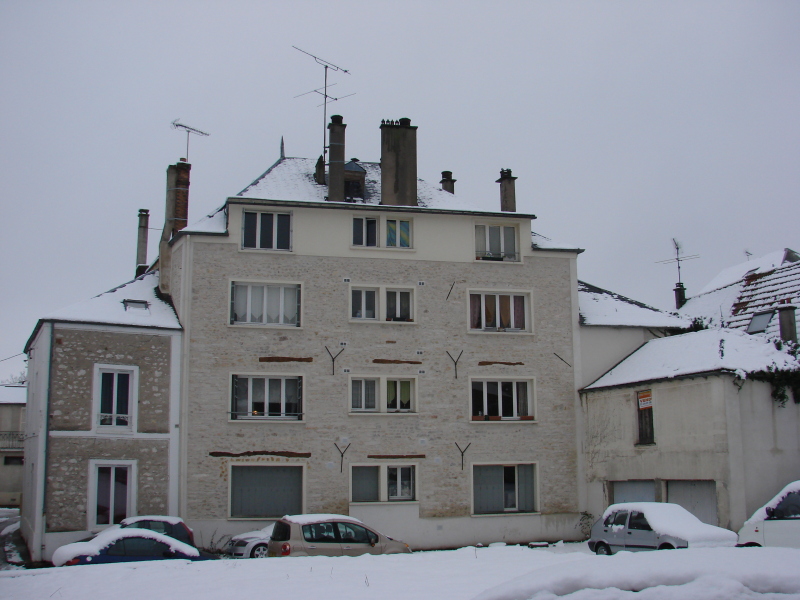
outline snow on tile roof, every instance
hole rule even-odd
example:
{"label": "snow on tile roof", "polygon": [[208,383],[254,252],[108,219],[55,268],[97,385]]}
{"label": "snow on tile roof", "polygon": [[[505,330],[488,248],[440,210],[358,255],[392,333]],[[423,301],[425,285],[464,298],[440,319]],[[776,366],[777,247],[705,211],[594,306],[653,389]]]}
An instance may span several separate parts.
{"label": "snow on tile roof", "polygon": [[560,242],[557,242],[547,237],[536,232],[531,232],[531,240],[533,249],[548,250],[570,250],[574,251],[579,249],[579,245]]}
{"label": "snow on tile roof", "polygon": [[25,404],[27,399],[27,386],[23,385],[0,385],[0,404]]}
{"label": "snow on tile roof", "polygon": [[578,282],[580,319],[581,325],[600,326],[630,326],[664,328],[686,328],[691,325],[691,321],[657,309],[626,297],[581,281]]}
{"label": "snow on tile roof", "polygon": [[157,272],[150,272],[109,291],[89,299],[59,310],[44,317],[44,320],[141,326],[174,329],[181,329],[180,323],[171,305],[156,296],[156,291],[159,281]]}
{"label": "snow on tile roof", "polygon": [[[280,159],[261,176],[235,196],[245,198],[317,202],[324,202],[328,192],[328,186],[317,184],[314,179],[316,160],[305,158],[286,157]],[[499,195],[495,202],[496,208],[487,206],[487,201],[479,202],[452,194],[419,178],[416,186],[419,207],[443,210],[460,210],[490,212],[499,212]],[[380,204],[381,194],[381,171],[379,163],[367,162],[359,162],[366,172],[365,181],[365,198],[356,202],[375,205]]]}
{"label": "snow on tile roof", "polygon": [[[707,291],[689,299],[679,312],[688,318],[700,318],[707,325],[746,330],[754,314],[776,309],[781,303],[788,302],[797,306],[800,302],[800,256],[792,250],[785,249],[725,270],[706,287]],[[764,333],[767,338],[780,338],[778,317],[773,317]],[[738,279],[728,283],[729,279],[738,275]],[[725,285],[717,287],[721,282]]]}
{"label": "snow on tile roof", "polygon": [[774,343],[759,336],[751,336],[743,332],[725,329],[709,329],[680,335],[655,339],[649,341],[585,389],[596,389],[671,378],[695,374],[721,371],[734,373],[745,379],[748,373],[766,370],[769,366],[785,370],[800,370],[800,361],[785,352],[776,349]]}
{"label": "snow on tile roof", "polygon": [[193,225],[182,230],[183,233],[216,233],[223,234],[227,232],[227,215],[225,209],[225,205],[223,205],[193,224]]}

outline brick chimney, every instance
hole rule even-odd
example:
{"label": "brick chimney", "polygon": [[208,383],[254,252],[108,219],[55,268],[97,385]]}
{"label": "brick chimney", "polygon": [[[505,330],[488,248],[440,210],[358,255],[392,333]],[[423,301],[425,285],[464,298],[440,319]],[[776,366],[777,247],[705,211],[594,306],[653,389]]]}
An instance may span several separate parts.
{"label": "brick chimney", "polygon": [[167,183],[164,227],[159,245],[159,290],[165,294],[170,294],[171,250],[169,246],[169,240],[178,232],[186,227],[188,216],[189,177],[191,166],[183,157],[174,165],[170,165],[167,169]]}
{"label": "brick chimney", "polygon": [[513,177],[511,173],[511,169],[501,169],[500,174],[500,178],[495,182],[500,183],[501,211],[506,212],[516,212],[515,185],[515,181],[518,177]]}
{"label": "brick chimney", "polygon": [[442,179],[440,182],[443,190],[448,192],[454,195],[454,185],[457,180],[453,179],[451,171],[442,171]]}
{"label": "brick chimney", "polygon": [[674,289],[675,301],[676,309],[680,309],[686,302],[686,290],[684,285],[679,281]]}
{"label": "brick chimney", "polygon": [[329,162],[328,185],[328,195],[327,200],[334,202],[344,202],[344,182],[345,178],[344,174],[345,160],[345,132],[346,124],[343,123],[343,117],[339,115],[331,115],[331,122],[328,126],[329,132],[329,149],[330,155]]}
{"label": "brick chimney", "polygon": [[383,120],[380,127],[381,131],[381,205],[394,205],[417,206],[417,173],[416,126],[412,126],[409,118],[402,118],[397,121]]}
{"label": "brick chimney", "polygon": [[779,315],[779,324],[780,336],[783,341],[797,343],[798,339],[797,334],[797,328],[795,311],[796,307],[787,301],[784,303],[779,304],[777,308]]}
{"label": "brick chimney", "polygon": [[148,266],[147,261],[148,228],[149,224],[149,211],[146,209],[139,209],[139,218],[137,243],[136,270],[136,278],[146,272]]}

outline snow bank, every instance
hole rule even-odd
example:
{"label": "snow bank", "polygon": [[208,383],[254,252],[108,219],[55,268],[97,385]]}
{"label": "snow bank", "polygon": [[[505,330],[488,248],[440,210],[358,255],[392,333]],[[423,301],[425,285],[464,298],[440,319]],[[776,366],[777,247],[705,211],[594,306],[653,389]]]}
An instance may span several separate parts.
{"label": "snow bank", "polygon": [[786,486],[772,499],[765,505],[757,510],[745,523],[746,524],[763,521],[767,519],[767,515],[766,510],[769,508],[776,508],[783,498],[791,492],[800,492],[800,481],[794,481]]}
{"label": "snow bank", "polygon": [[[168,545],[170,550],[182,553],[189,556],[199,556],[199,551],[195,548],[173,538],[147,529],[131,528],[110,528],[101,532],[91,540],[83,542],[76,542],[62,546],[53,553],[52,564],[57,567],[62,566],[71,559],[80,556],[97,556],[105,548],[120,539],[131,537],[143,537],[153,539]],[[91,565],[94,569],[97,565]]]}
{"label": "snow bank", "polygon": [[728,530],[703,523],[680,505],[668,503],[648,502],[632,502],[615,504],[608,507],[601,518],[604,519],[613,512],[624,510],[642,512],[653,530],[659,533],[684,539],[689,542],[689,547],[728,546],[734,546],[737,542],[737,534]]}

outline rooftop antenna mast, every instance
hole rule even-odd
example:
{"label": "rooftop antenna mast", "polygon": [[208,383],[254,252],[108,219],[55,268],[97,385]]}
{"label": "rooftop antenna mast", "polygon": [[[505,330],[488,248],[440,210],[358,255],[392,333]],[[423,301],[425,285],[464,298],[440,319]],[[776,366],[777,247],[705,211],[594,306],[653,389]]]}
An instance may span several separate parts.
{"label": "rooftop antenna mast", "polygon": [[700,257],[699,255],[681,256],[682,245],[674,238],[672,238],[673,245],[675,249],[676,257],[672,259],[668,259],[660,261],[655,261],[659,264],[666,264],[676,262],[678,270],[678,285],[681,286],[681,261],[696,259]]}
{"label": "rooftop antenna mast", "polygon": [[187,136],[186,145],[186,157],[185,159],[188,163],[189,159],[189,135],[192,134],[203,136],[209,136],[210,134],[202,131],[198,129],[190,127],[186,125],[179,123],[179,119],[175,119],[171,124],[173,129],[178,129],[185,130]]}
{"label": "rooftop antenna mast", "polygon": [[320,106],[324,106],[323,127],[323,160],[327,161],[326,157],[328,148],[327,137],[327,106],[329,102],[337,101],[343,98],[355,95],[355,93],[337,98],[327,94],[328,87],[332,87],[335,84],[328,85],[328,70],[339,71],[350,75],[350,71],[320,58],[295,46],[291,46],[295,49],[313,58],[316,63],[324,67],[324,86],[296,96],[295,98],[312,93],[323,95],[324,101]]}

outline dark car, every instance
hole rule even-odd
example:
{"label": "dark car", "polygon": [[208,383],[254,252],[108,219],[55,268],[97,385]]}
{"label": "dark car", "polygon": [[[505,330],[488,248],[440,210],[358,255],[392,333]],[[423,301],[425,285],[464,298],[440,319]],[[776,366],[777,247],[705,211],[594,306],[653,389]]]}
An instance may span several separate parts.
{"label": "dark car", "polygon": [[163,534],[144,529],[131,527],[127,528],[111,528],[103,531],[89,541],[77,542],[60,547],[54,552],[52,560],[54,566],[69,566],[83,564],[99,564],[117,562],[144,561],[172,559],[182,559],[194,561],[219,558],[200,551],[195,547]]}
{"label": "dark car", "polygon": [[166,516],[147,515],[127,518],[121,521],[120,526],[122,528],[132,527],[146,529],[172,537],[189,545],[195,546],[193,532],[180,517]]}

